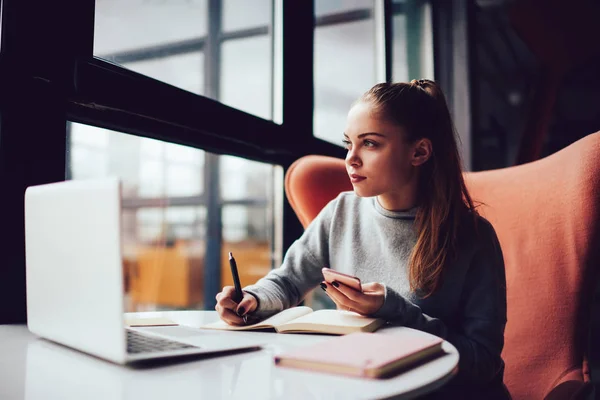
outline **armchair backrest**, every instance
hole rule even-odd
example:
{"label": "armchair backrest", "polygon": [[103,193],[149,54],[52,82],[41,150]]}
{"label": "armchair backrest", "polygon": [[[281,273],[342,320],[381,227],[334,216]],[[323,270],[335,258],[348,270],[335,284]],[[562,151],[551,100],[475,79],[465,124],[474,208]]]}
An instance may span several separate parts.
{"label": "armchair backrest", "polygon": [[[473,199],[482,203],[479,212],[492,223],[500,240],[506,267],[508,317],[503,355],[506,364],[505,383],[515,399],[542,399],[563,383],[589,381],[584,357],[593,293],[600,265],[600,132],[587,136],[556,153],[538,161],[518,166],[483,172],[465,173],[465,179]],[[287,172],[285,184],[286,194],[301,223],[306,227],[325,205],[342,191],[353,189],[346,174],[344,160],[323,156],[306,156],[296,161]]]}
{"label": "armchair backrest", "polygon": [[332,200],[341,192],[353,190],[345,168],[344,160],[327,156],[309,155],[299,159],[288,168],[285,178],[285,192],[290,204],[304,228],[308,226],[328,202]]}

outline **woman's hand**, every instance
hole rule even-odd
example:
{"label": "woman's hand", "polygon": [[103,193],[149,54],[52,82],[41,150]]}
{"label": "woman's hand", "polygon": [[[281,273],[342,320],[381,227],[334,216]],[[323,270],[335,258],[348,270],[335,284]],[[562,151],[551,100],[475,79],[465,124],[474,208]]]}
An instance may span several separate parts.
{"label": "woman's hand", "polygon": [[335,281],[331,284],[326,282],[322,282],[321,286],[341,310],[353,311],[366,316],[371,315],[378,311],[383,305],[385,297],[385,288],[382,284],[373,282],[371,283],[362,284],[362,293],[355,290],[339,282]]}
{"label": "woman's hand", "polygon": [[243,317],[249,313],[253,312],[257,307],[257,301],[255,297],[249,293],[243,292],[244,295],[241,301],[237,304],[233,299],[235,288],[232,286],[225,286],[221,292],[216,295],[217,304],[216,304],[215,309],[222,320],[231,325],[245,325],[247,321]]}

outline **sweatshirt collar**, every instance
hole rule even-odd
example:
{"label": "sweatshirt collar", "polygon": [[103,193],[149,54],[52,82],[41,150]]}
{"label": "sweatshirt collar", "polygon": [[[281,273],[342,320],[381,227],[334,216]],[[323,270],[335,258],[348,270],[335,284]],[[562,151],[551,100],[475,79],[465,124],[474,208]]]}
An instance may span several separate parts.
{"label": "sweatshirt collar", "polygon": [[407,210],[393,211],[388,210],[382,207],[378,201],[376,196],[372,197],[372,202],[374,207],[377,212],[384,216],[392,218],[410,219],[414,219],[416,215],[418,209],[418,205],[412,208]]}

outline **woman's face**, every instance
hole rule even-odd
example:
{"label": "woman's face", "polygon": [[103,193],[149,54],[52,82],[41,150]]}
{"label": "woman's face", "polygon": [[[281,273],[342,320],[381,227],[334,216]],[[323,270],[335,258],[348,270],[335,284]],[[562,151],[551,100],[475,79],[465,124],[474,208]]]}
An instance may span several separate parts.
{"label": "woman's face", "polygon": [[356,194],[362,197],[380,196],[380,203],[387,208],[381,200],[385,200],[389,207],[401,206],[413,207],[402,200],[409,193],[415,192],[417,182],[416,169],[413,165],[415,146],[407,142],[404,129],[398,125],[380,118],[373,112],[370,104],[360,102],[351,108],[348,114],[346,128],[344,134],[344,142],[348,151],[346,158],[346,168]]}

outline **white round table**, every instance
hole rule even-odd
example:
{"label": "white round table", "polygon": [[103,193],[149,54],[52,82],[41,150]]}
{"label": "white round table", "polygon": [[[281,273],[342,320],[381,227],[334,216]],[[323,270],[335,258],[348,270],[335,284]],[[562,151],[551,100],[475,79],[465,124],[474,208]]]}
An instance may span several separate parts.
{"label": "white round table", "polygon": [[[278,352],[328,339],[327,335],[283,334],[260,332],[219,332],[219,334],[231,336],[231,340],[260,336],[266,343],[260,350],[234,354],[160,362],[151,367],[137,368],[120,366],[36,337],[30,333],[24,325],[0,326],[0,397],[4,399],[107,399],[118,400],[141,399],[145,400],[190,399],[354,399],[413,398],[441,387],[456,374],[459,356],[456,348],[446,341],[443,345],[446,354],[389,379],[365,379],[279,367],[274,364],[273,358]],[[165,317],[187,327],[178,331],[181,340],[198,344],[205,332],[197,328],[218,318],[215,311],[175,311],[169,312],[135,313],[130,316]],[[395,334],[400,330],[416,335],[429,334],[403,327],[383,328],[375,334]]]}

